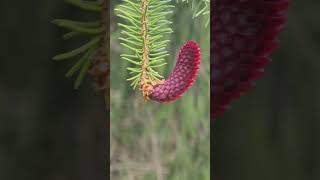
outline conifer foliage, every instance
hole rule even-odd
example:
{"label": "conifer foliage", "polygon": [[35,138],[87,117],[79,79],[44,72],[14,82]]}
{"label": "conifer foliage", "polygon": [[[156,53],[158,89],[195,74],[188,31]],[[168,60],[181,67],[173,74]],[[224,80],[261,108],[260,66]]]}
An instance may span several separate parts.
{"label": "conifer foliage", "polygon": [[98,91],[102,91],[108,95],[107,91],[109,88],[109,64],[107,56],[109,47],[109,35],[108,31],[109,27],[108,4],[108,0],[84,1],[86,0],[65,0],[65,2],[81,9],[88,12],[92,13],[97,14],[97,19],[92,21],[87,22],[77,21],[65,19],[58,19],[51,21],[56,25],[69,31],[62,36],[63,40],[68,40],[80,37],[88,39],[88,41],[80,47],[77,48],[71,51],[54,56],[52,60],[58,61],[70,59],[78,57],[78,61],[76,61],[66,74],[67,77],[71,77],[78,73],[74,86],[75,89],[78,89],[81,83],[85,77],[88,73],[93,75],[95,82],[94,84]]}
{"label": "conifer foliage", "polygon": [[172,23],[167,19],[168,15],[172,14],[173,5],[170,5],[170,1],[166,0],[124,0],[124,3],[118,6],[116,13],[125,20],[125,24],[118,22],[118,26],[122,28],[120,40],[123,42],[121,44],[131,52],[121,54],[121,58],[130,62],[133,66],[126,68],[130,71],[131,77],[127,79],[135,89],[139,84],[149,85],[155,83],[163,78],[155,69],[164,65],[165,65],[164,58],[169,55],[166,50],[166,46],[170,40],[165,39],[166,34],[172,33],[172,29],[168,26]]}
{"label": "conifer foliage", "polygon": [[[174,6],[170,0],[124,0],[115,10],[118,16],[122,18],[123,22],[117,24],[122,29],[120,38],[121,44],[126,50],[121,55],[122,59],[130,62],[131,66],[127,68],[131,76],[127,80],[131,82],[133,89],[139,87],[145,99],[149,99],[150,98],[159,102],[168,102],[176,99],[191,86],[198,72],[200,61],[200,50],[197,44],[193,42],[188,42],[181,50],[173,73],[169,76],[168,80],[164,80],[162,75],[160,75],[156,69],[166,64],[165,59],[169,55],[165,48],[170,41],[167,35],[173,32],[170,26],[173,23],[168,19],[173,12]],[[185,76],[184,71],[179,71],[184,68],[187,69],[185,73],[192,72],[192,76]],[[179,84],[182,86],[176,87],[169,84],[176,82],[175,85]]]}

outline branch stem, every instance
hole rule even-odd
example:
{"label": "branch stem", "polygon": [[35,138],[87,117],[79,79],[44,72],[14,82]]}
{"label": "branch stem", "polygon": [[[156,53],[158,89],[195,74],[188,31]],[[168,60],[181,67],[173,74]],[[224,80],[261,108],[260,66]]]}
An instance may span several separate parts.
{"label": "branch stem", "polygon": [[[106,64],[109,65],[110,65],[109,52],[110,47],[109,49],[110,44],[109,41],[110,41],[109,36],[109,14],[109,9],[108,0],[103,0],[102,5],[102,14],[101,12],[102,19],[102,23],[103,32],[102,45],[102,51],[104,51]],[[104,91],[104,95],[106,107],[106,109],[107,113],[110,109],[110,101],[109,103],[110,97],[110,79],[109,73],[106,74],[106,79],[105,84],[106,82],[106,87]],[[107,71],[109,72],[111,71]]]}
{"label": "branch stem", "polygon": [[143,41],[142,58],[142,62],[141,71],[142,69],[141,76],[141,81],[140,83],[142,92],[145,99],[148,99],[148,97],[150,94],[150,90],[152,90],[152,85],[150,85],[151,80],[149,78],[147,74],[149,61],[149,37],[148,30],[149,32],[148,25],[149,21],[148,16],[148,0],[141,0],[141,21],[142,27],[141,32]]}

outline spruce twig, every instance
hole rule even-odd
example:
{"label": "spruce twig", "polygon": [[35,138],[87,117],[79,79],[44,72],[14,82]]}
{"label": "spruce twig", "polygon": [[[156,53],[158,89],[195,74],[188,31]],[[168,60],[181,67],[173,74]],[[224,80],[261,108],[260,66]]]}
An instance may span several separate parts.
{"label": "spruce twig", "polygon": [[132,66],[127,68],[131,76],[126,80],[131,81],[131,85],[134,90],[137,86],[142,92],[143,96],[147,99],[154,85],[161,82],[162,77],[155,69],[163,66],[167,63],[163,63],[165,57],[169,55],[165,49],[170,40],[166,39],[168,34],[173,32],[169,26],[171,23],[166,17],[172,13],[171,9],[175,6],[170,5],[170,1],[166,0],[124,0],[124,3],[118,5],[115,10],[118,17],[122,18],[125,22],[118,23],[118,26],[122,29],[121,33],[121,37],[119,37],[120,43],[128,51],[120,56],[123,60],[128,61]]}
{"label": "spruce twig", "polygon": [[109,17],[108,0],[84,1],[86,0],[65,0],[66,2],[83,10],[99,14],[99,20],[84,22],[72,20],[64,19],[56,19],[51,22],[56,25],[69,31],[63,35],[63,39],[67,40],[72,39],[78,37],[86,37],[90,39],[88,42],[77,48],[68,52],[57,55],[53,57],[53,60],[64,60],[74,58],[80,55],[80,59],[70,68],[66,74],[67,77],[71,77],[78,72],[78,75],[75,82],[74,87],[77,90],[88,73],[92,75],[94,79],[94,83],[96,90],[103,93],[105,99],[106,105],[106,109],[109,110],[109,40]]}

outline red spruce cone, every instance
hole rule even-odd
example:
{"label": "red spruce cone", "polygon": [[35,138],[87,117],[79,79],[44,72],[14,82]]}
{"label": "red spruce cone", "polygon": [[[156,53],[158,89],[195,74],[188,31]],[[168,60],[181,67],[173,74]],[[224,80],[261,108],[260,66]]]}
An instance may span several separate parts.
{"label": "red spruce cone", "polygon": [[211,107],[212,118],[214,119],[228,109],[229,102],[238,98],[253,85],[254,80],[260,78],[263,73],[263,69],[269,61],[268,57],[273,50],[279,46],[275,38],[283,28],[286,19],[282,12],[287,9],[289,4],[289,0],[214,0],[211,11],[213,16],[211,19],[211,62],[211,101],[213,104]]}
{"label": "red spruce cone", "polygon": [[186,91],[190,88],[195,80],[199,70],[200,64],[200,49],[197,44],[193,41],[189,41],[181,48],[178,56],[176,64],[173,70],[168,79],[162,84],[155,85],[151,95],[150,94],[150,99],[160,102],[168,102],[173,101],[179,98]]}

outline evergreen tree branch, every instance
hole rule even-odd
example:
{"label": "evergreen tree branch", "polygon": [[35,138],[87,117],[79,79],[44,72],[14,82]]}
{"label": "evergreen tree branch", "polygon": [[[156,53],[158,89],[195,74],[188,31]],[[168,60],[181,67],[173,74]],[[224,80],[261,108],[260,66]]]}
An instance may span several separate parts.
{"label": "evergreen tree branch", "polygon": [[175,6],[170,5],[170,1],[166,0],[124,0],[125,3],[119,4],[115,10],[118,17],[122,18],[125,22],[118,23],[118,26],[122,29],[121,33],[121,37],[119,37],[120,43],[128,52],[121,54],[121,58],[129,62],[131,66],[127,68],[131,76],[126,80],[131,81],[131,85],[134,89],[139,86],[142,91],[144,97],[147,99],[151,91],[150,91],[155,84],[159,83],[163,77],[155,71],[155,68],[164,66],[167,63],[163,63],[165,57],[169,55],[165,49],[170,40],[166,39],[167,35],[173,32],[169,25],[172,23],[166,17],[172,13],[171,9]]}
{"label": "evergreen tree branch", "polygon": [[87,37],[92,40],[90,40],[83,45],[69,52],[60,54],[53,57],[53,60],[64,60],[73,58],[79,55],[80,59],[70,68],[66,74],[67,77],[71,77],[78,72],[78,75],[73,88],[78,89],[82,81],[83,81],[87,74],[91,74],[94,79],[94,85],[97,91],[101,92],[104,94],[106,105],[106,109],[109,110],[109,48],[109,17],[108,0],[84,1],[86,0],[66,0],[64,1],[86,11],[93,12],[99,14],[99,20],[84,22],[65,19],[56,19],[51,22],[56,25],[70,31],[63,35],[63,39],[68,40],[77,37]]}

